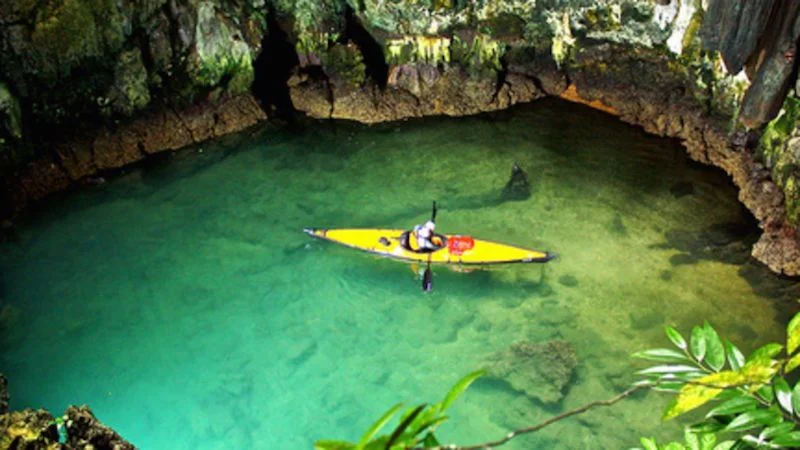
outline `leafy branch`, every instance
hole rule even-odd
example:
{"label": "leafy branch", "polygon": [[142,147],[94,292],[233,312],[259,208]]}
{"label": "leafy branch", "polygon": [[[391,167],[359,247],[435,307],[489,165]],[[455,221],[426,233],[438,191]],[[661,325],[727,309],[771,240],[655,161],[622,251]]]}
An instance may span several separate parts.
{"label": "leafy branch", "polygon": [[[463,446],[449,445],[433,447],[432,450],[479,450],[495,448],[500,446],[521,435],[536,432],[552,424],[572,416],[584,413],[591,409],[601,406],[610,406],[630,396],[637,391],[652,387],[648,384],[641,384],[632,387],[609,399],[605,400],[595,401],[555,416],[536,425],[531,426],[513,431],[503,438],[498,440],[470,446]],[[417,447],[412,450],[419,450],[427,447]]]}
{"label": "leafy branch", "polygon": [[[667,337],[677,349],[665,348],[653,349],[635,353],[634,357],[662,363],[636,372],[644,378],[625,391],[607,400],[595,401],[553,417],[538,424],[513,431],[501,439],[471,446],[441,445],[435,435],[436,428],[449,418],[444,413],[453,403],[483,372],[473,372],[457,382],[441,402],[430,405],[424,404],[406,409],[392,433],[385,435],[377,435],[403,406],[398,404],[389,409],[355,444],[343,441],[322,440],[315,443],[315,450],[475,450],[499,447],[521,435],[533,433],[557,422],[601,406],[611,406],[640,390],[648,390],[677,394],[662,416],[666,421],[708,404],[714,404],[701,421],[685,429],[684,443],[673,442],[660,447],[653,438],[642,438],[640,442],[645,450],[707,450],[776,449],[800,446],[800,382],[790,387],[784,376],[800,366],[800,313],[788,323],[786,346],[770,342],[746,357],[731,341],[723,340],[708,322],[693,328],[688,341],[674,328],[666,327]],[[718,443],[718,433],[726,433],[735,437]]]}

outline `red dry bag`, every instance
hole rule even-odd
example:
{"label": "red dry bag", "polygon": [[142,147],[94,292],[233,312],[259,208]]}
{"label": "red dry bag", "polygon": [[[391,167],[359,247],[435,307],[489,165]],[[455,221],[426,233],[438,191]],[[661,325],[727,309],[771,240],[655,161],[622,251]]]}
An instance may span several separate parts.
{"label": "red dry bag", "polygon": [[472,237],[466,236],[453,236],[448,238],[447,242],[449,253],[452,255],[460,255],[474,247],[474,241]]}

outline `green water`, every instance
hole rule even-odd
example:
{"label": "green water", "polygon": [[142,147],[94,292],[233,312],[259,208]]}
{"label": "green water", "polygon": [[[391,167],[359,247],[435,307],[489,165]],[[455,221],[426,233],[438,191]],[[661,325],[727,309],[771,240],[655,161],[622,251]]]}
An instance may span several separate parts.
{"label": "green water", "polygon": [[[441,429],[444,440],[468,445],[501,437],[513,428],[528,425],[587,402],[610,397],[635,380],[633,372],[644,365],[627,357],[633,351],[666,344],[662,327],[670,323],[685,331],[705,318],[745,350],[782,337],[788,313],[780,304],[796,285],[774,278],[746,258],[755,225],[736,201],[736,191],[722,173],[688,162],[678,144],[646,135],[603,114],[576,105],[547,101],[506,112],[460,119],[437,119],[369,127],[338,123],[320,123],[292,130],[265,127],[181,152],[60,199],[18,230],[2,245],[0,291],[5,301],[0,370],[8,374],[13,408],[44,407],[59,413],[69,404],[89,404],[101,420],[144,449],[310,448],[316,438],[355,439],[395,401],[419,402],[439,399],[453,382],[517,340],[567,339],[575,348],[580,362],[562,402],[547,406],[495,380],[479,380],[452,408],[451,421]],[[408,227],[427,219],[432,199],[439,200],[438,232],[458,232],[559,253],[555,262],[465,273],[436,268],[433,293],[422,294],[418,277],[409,266],[307,238],[302,227]],[[660,425],[658,412],[668,399],[650,394],[555,425],[505,448],[629,448],[643,435],[677,435],[678,425]],[[529,173],[533,196],[523,201],[501,201],[499,193],[515,160]]]}

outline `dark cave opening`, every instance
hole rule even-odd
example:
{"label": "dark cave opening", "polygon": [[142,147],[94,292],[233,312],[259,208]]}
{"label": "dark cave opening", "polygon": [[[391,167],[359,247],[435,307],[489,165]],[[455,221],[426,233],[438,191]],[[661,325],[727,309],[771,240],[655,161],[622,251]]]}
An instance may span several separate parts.
{"label": "dark cave opening", "polygon": [[263,37],[261,51],[254,63],[254,81],[252,87],[253,95],[258,99],[265,111],[269,113],[273,110],[278,117],[289,118],[294,117],[295,109],[291,100],[287,82],[299,61],[293,44],[282,27],[273,8],[269,7],[267,15],[268,32]]}
{"label": "dark cave opening", "polygon": [[366,68],[366,76],[374,81],[380,88],[384,88],[387,84],[389,68],[384,56],[383,50],[381,46],[375,39],[364,27],[348,5],[345,12],[346,21],[345,34],[346,38],[354,42],[361,52],[364,59],[364,64]]}

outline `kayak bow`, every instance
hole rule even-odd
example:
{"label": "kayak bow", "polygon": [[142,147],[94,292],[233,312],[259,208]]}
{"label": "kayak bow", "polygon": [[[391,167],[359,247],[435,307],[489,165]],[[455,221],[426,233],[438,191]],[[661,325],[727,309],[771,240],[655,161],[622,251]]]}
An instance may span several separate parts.
{"label": "kayak bow", "polygon": [[441,264],[482,265],[512,263],[543,263],[552,260],[556,255],[550,252],[544,252],[458,235],[434,235],[442,241],[442,246],[436,250],[423,252],[411,250],[407,242],[409,235],[407,231],[399,229],[315,229],[303,229],[310,236],[334,242],[349,247],[391,258],[413,262]]}

